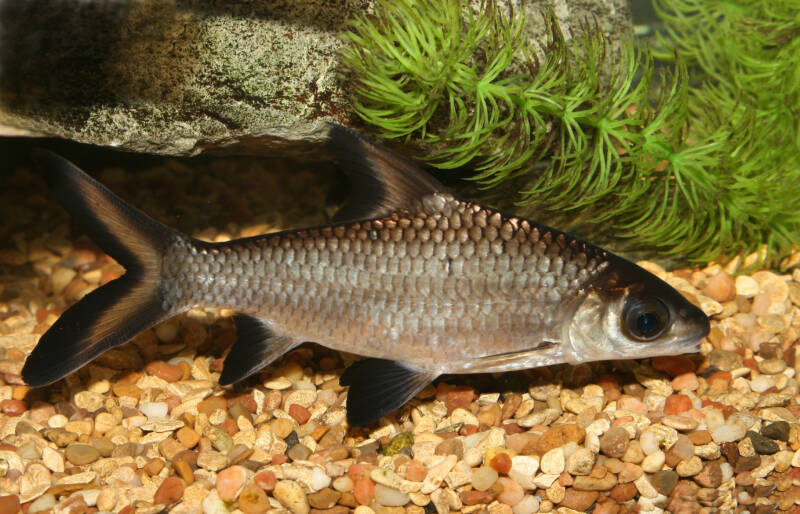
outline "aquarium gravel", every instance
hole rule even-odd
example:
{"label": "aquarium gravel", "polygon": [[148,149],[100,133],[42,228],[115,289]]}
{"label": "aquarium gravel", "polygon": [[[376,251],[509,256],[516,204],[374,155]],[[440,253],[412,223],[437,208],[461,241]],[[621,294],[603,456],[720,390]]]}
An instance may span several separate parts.
{"label": "aquarium gravel", "polygon": [[[712,328],[698,355],[556,366],[500,375],[444,377],[404,408],[368,428],[348,428],[345,418],[346,389],[338,381],[345,366],[357,358],[309,344],[295,350],[245,383],[223,389],[218,383],[222,360],[236,336],[229,311],[197,309],[147,331],[128,344],[107,352],[77,373],[49,387],[31,390],[20,378],[21,367],[40,336],[67,306],[124,270],[71,228],[67,216],[46,192],[40,177],[20,168],[1,184],[0,197],[5,217],[0,233],[0,512],[205,512],[382,513],[479,512],[525,514],[539,512],[612,514],[630,512],[800,512],[800,454],[797,344],[800,340],[800,270],[734,273],[748,258],[667,272],[652,262],[640,262],[712,316]],[[325,222],[325,198],[333,175],[312,166],[292,168],[279,161],[220,159],[191,164],[170,160],[133,173],[108,168],[96,175],[113,190],[162,221],[201,238],[215,241]]]}

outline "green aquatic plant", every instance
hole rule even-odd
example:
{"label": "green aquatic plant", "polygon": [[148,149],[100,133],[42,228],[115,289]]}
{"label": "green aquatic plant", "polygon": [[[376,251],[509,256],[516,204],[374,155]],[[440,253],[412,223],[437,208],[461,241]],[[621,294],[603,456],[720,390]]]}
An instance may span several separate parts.
{"label": "green aquatic plant", "polygon": [[[764,112],[747,107],[741,88],[749,81],[753,86],[776,69],[765,56],[750,64],[747,56],[732,60],[735,73],[709,71],[702,86],[690,81],[684,61],[714,67],[718,51],[726,50],[727,33],[706,19],[704,36],[719,45],[674,45],[696,26],[688,14],[696,0],[684,0],[669,8],[659,4],[670,29],[659,55],[675,61],[671,72],[655,73],[652,53],[625,39],[616,52],[595,24],[586,21],[567,42],[552,11],[543,13],[548,31],[542,48],[531,48],[524,36],[525,18],[520,14],[504,13],[488,1],[478,15],[460,0],[378,0],[374,15],[357,18],[352,22],[342,60],[354,75],[353,104],[357,113],[387,138],[417,138],[429,151],[424,159],[441,169],[469,165],[476,170],[474,178],[485,187],[497,186],[513,178],[526,178],[519,203],[541,212],[570,212],[594,229],[602,228],[618,237],[634,238],[640,244],[702,260],[766,245],[770,256],[779,256],[798,241],[799,214],[790,211],[800,198],[800,188],[786,186],[800,178],[797,164],[797,115],[775,114],[783,93],[759,91],[772,100],[760,102]],[[759,27],[748,46],[797,46],[797,20],[783,15],[769,27],[772,39]],[[798,65],[787,58],[783,71],[796,73],[794,83],[788,75],[770,82],[780,91],[800,87]],[[774,121],[781,144],[773,148],[761,133],[767,120]],[[780,156],[792,147],[795,153],[789,158]],[[742,29],[731,22],[730,32]]]}

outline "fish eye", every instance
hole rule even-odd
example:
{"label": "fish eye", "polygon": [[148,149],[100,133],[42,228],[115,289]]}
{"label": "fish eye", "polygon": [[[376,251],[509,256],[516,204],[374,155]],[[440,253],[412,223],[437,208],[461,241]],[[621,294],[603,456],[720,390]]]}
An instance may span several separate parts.
{"label": "fish eye", "polygon": [[635,339],[642,341],[650,341],[663,334],[669,324],[670,318],[668,309],[663,302],[655,298],[647,298],[645,299],[634,299],[628,302],[624,316],[624,323],[626,331]]}

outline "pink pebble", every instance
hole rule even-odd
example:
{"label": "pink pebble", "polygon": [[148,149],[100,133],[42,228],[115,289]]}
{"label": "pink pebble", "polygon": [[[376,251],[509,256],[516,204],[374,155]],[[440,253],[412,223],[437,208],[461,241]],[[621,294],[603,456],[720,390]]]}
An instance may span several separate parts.
{"label": "pink pebble", "polygon": [[227,502],[233,502],[244,487],[247,476],[246,469],[241,466],[235,465],[218,472],[216,487],[220,499]]}
{"label": "pink pebble", "polygon": [[503,488],[503,492],[498,495],[496,499],[500,502],[508,505],[513,506],[520,502],[525,494],[523,488],[512,479],[505,477],[500,477],[497,481]]}
{"label": "pink pebble", "polygon": [[689,373],[684,373],[677,376],[671,381],[671,385],[674,391],[679,391],[685,390],[694,391],[699,388],[699,382],[695,373],[691,372]]}
{"label": "pink pebble", "polygon": [[642,413],[646,413],[647,410],[643,403],[636,397],[626,395],[622,395],[617,401],[617,410],[627,410],[633,412]]}

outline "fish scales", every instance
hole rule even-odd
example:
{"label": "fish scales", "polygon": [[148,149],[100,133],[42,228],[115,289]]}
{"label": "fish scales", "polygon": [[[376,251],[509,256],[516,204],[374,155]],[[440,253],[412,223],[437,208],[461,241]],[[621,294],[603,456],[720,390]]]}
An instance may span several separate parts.
{"label": "fish scales", "polygon": [[236,341],[227,353],[219,380],[224,386],[247,378],[306,340],[367,357],[348,366],[339,382],[348,388],[347,421],[352,425],[367,425],[403,405],[441,374],[502,371],[557,364],[695,352],[710,329],[707,316],[669,285],[635,264],[559,231],[459,198],[413,163],[367,141],[346,128],[333,125],[326,147],[352,181],[352,199],[337,214],[333,224],[219,243],[202,242],[165,227],[123,201],[71,163],[43,150],[34,155],[59,199],[98,245],[125,268],[126,274],[94,290],[64,312],[39,341],[23,367],[22,376],[29,385],[46,385],[61,379],[109,349],[122,344],[160,322],[194,307],[221,307],[235,310]]}
{"label": "fish scales", "polygon": [[[168,280],[162,285],[167,304],[226,307],[269,320],[275,331],[299,340],[315,341],[328,347],[369,356],[385,356],[388,346],[393,357],[429,367],[432,359],[454,364],[444,371],[455,371],[468,358],[513,351],[537,332],[543,340],[558,340],[566,309],[562,308],[584,292],[587,285],[605,266],[604,252],[552,230],[543,230],[527,221],[442,194],[422,201],[419,209],[377,219],[301,231],[280,233],[199,247],[180,242],[164,256]],[[440,205],[439,212],[422,207]]]}

